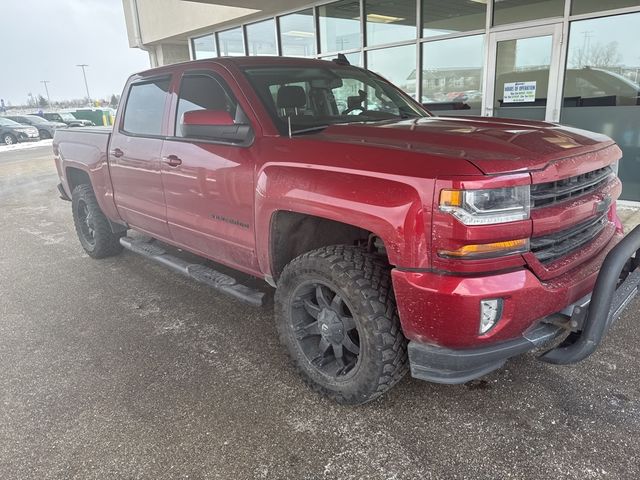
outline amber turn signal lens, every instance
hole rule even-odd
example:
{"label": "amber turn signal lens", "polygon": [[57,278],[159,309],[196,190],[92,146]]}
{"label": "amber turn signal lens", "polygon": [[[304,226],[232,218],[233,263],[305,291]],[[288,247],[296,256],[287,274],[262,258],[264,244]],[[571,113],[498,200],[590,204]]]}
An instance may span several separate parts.
{"label": "amber turn signal lens", "polygon": [[441,207],[449,207],[456,206],[458,207],[462,205],[462,191],[458,190],[442,190],[440,194],[440,203],[439,203]]}
{"label": "amber turn signal lens", "polygon": [[525,252],[529,249],[529,239],[520,239],[486,244],[465,245],[453,251],[443,250],[438,251],[439,255],[444,257],[465,258],[486,258]]}

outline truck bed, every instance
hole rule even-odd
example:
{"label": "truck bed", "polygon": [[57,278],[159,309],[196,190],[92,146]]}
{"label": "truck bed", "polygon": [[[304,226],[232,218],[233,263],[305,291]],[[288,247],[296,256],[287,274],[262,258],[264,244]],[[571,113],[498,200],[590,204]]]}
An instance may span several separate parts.
{"label": "truck bed", "polygon": [[69,183],[67,176],[70,172],[64,172],[63,168],[74,168],[90,172],[90,177],[98,195],[103,194],[110,188],[107,160],[111,131],[111,127],[79,127],[77,128],[59,129],[55,132],[53,142],[54,158],[62,186],[67,196],[71,196],[73,185]]}

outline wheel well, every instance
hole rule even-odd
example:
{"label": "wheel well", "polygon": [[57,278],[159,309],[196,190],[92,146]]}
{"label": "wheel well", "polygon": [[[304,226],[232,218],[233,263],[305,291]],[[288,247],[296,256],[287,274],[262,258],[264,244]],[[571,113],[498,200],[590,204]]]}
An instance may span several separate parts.
{"label": "wheel well", "polygon": [[270,238],[270,245],[271,267],[273,278],[277,281],[284,267],[292,260],[303,253],[326,246],[342,244],[347,245],[367,245],[373,250],[377,250],[386,256],[382,241],[370,231],[348,224],[320,217],[293,212],[279,211],[274,214],[271,221]]}
{"label": "wheel well", "polygon": [[82,184],[92,185],[88,174],[84,171],[76,168],[70,167],[66,169],[67,182],[71,193],[75,188],[75,187]]}

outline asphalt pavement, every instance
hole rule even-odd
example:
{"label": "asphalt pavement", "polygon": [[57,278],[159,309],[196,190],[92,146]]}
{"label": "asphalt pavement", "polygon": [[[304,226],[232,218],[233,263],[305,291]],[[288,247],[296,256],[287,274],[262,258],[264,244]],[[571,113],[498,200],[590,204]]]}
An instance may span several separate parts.
{"label": "asphalt pavement", "polygon": [[57,198],[57,178],[49,146],[0,153],[0,478],[5,479],[329,479],[640,479],[640,303],[636,299],[595,355],[579,365],[567,367],[547,365],[527,356],[510,361],[505,369],[463,386],[436,385],[407,378],[381,399],[361,407],[342,407],[309,391],[297,377],[278,343],[270,309],[250,308],[130,253],[102,261],[91,260],[81,249],[73,228],[69,203]]}

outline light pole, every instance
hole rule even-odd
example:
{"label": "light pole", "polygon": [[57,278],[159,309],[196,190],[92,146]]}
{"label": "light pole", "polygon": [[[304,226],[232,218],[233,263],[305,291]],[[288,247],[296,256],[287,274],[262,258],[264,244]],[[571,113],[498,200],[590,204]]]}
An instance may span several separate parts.
{"label": "light pole", "polygon": [[86,89],[87,97],[89,101],[90,104],[91,102],[91,98],[88,87],[87,79],[86,75],[85,68],[89,66],[88,64],[78,64],[80,65],[76,65],[76,66],[81,68],[83,73],[84,81]]}
{"label": "light pole", "polygon": [[51,107],[51,102],[49,93],[47,84],[51,82],[50,81],[44,80],[40,82],[44,84],[44,85],[47,97],[47,100],[50,107]]}

